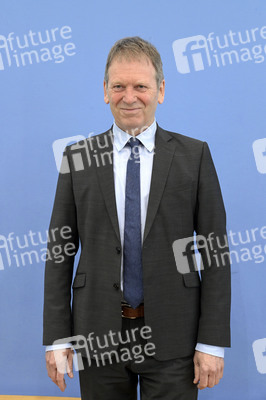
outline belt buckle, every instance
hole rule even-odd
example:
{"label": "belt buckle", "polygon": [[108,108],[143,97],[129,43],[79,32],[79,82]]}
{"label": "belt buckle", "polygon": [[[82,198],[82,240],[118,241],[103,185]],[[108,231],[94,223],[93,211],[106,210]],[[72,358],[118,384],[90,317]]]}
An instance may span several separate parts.
{"label": "belt buckle", "polygon": [[124,316],[122,313],[122,318],[125,318],[133,320],[139,318],[137,317],[132,317]]}
{"label": "belt buckle", "polygon": [[122,306],[121,309],[122,318],[132,319],[133,320],[139,318],[137,317],[133,317],[125,316],[123,313],[123,307],[127,308],[125,307],[127,306]]}

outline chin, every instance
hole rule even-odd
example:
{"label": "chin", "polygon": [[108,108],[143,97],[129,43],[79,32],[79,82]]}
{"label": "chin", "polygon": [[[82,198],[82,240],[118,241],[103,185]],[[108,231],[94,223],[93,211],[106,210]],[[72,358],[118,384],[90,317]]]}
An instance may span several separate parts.
{"label": "chin", "polygon": [[146,124],[144,122],[134,118],[130,118],[125,121],[121,121],[124,126],[128,127],[129,128],[127,129],[132,128],[130,129],[139,127],[141,128],[144,125]]}

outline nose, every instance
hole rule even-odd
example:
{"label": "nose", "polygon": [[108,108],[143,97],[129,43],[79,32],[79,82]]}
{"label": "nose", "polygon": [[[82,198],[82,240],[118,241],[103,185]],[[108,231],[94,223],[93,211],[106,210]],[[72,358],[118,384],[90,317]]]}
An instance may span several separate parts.
{"label": "nose", "polygon": [[136,100],[136,96],[134,92],[134,88],[130,87],[126,87],[123,98],[123,101],[127,104],[131,104],[135,102]]}

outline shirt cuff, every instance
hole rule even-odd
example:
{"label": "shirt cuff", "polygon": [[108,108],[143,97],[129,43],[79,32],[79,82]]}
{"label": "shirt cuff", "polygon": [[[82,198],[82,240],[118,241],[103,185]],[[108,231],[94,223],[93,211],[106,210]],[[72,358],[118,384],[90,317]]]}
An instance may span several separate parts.
{"label": "shirt cuff", "polygon": [[197,343],[195,350],[205,353],[215,356],[219,357],[224,358],[224,347],[220,347],[216,346],[203,344],[201,343]]}
{"label": "shirt cuff", "polygon": [[47,352],[48,351],[52,351],[64,349],[68,348],[72,348],[72,347],[71,343],[64,343],[66,344],[61,344],[46,346],[46,347],[45,351]]}

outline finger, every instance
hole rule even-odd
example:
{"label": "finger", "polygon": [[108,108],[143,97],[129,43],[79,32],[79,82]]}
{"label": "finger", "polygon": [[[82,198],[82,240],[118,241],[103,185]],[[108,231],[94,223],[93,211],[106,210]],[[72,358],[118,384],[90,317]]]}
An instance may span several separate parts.
{"label": "finger", "polygon": [[70,378],[73,378],[73,352],[71,351],[68,356],[67,363],[67,373]]}
{"label": "finger", "polygon": [[51,381],[56,382],[56,364],[54,359],[55,358],[50,355],[46,357],[46,365],[48,376],[53,380]]}
{"label": "finger", "polygon": [[213,373],[212,372],[209,376],[208,374],[208,378],[207,387],[211,388],[215,386],[216,382],[216,375]]}
{"label": "finger", "polygon": [[224,370],[224,363],[221,363],[220,371],[219,376],[220,379],[222,379]]}
{"label": "finger", "polygon": [[56,382],[57,377],[56,379],[57,372],[56,368],[49,368],[48,371],[48,377],[51,378],[51,379],[55,384]]}
{"label": "finger", "polygon": [[220,380],[219,374],[216,374],[215,379],[215,385],[219,385],[218,384]]}
{"label": "finger", "polygon": [[199,383],[197,386],[199,390],[200,389],[201,390],[206,388],[208,384],[208,375],[204,370],[203,372],[201,368],[200,372]]}
{"label": "finger", "polygon": [[56,383],[59,388],[63,393],[66,387],[65,378],[64,380],[64,375],[58,372],[57,371]]}
{"label": "finger", "polygon": [[200,368],[198,364],[194,363],[194,378],[193,383],[197,384],[199,382],[200,372]]}
{"label": "finger", "polygon": [[215,382],[216,386],[222,378],[223,376],[223,365],[219,366],[221,367],[218,367],[216,374]]}

